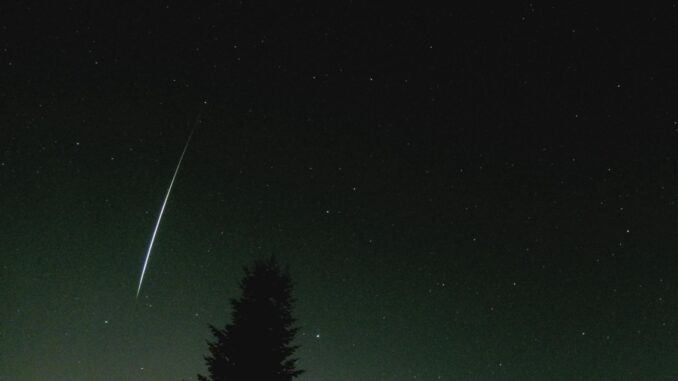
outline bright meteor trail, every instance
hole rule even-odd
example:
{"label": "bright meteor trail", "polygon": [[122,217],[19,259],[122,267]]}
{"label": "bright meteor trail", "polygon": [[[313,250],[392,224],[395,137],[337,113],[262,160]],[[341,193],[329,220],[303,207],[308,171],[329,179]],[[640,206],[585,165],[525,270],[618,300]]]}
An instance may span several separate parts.
{"label": "bright meteor trail", "polygon": [[179,159],[178,163],[173,175],[168,189],[165,197],[156,223],[153,232],[148,248],[139,281],[136,297],[139,295],[142,284],[146,270],[156,236],[165,208],[171,192],[172,188],[180,167],[183,159],[188,147],[194,131],[191,131],[184,148]]}

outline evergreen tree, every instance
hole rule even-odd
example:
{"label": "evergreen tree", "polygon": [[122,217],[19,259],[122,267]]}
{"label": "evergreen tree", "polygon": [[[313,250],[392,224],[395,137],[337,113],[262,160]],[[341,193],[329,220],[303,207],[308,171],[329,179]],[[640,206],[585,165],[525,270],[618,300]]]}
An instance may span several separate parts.
{"label": "evergreen tree", "polygon": [[294,300],[291,295],[292,285],[288,271],[283,269],[272,256],[269,260],[257,260],[249,267],[245,267],[245,275],[240,284],[242,294],[239,299],[231,299],[232,321],[221,330],[209,325],[216,340],[208,343],[210,355],[205,356],[209,376],[198,375],[199,381],[289,381],[304,372],[296,368],[296,359],[290,358],[298,347],[291,345],[298,328],[294,326],[295,321],[291,313]]}

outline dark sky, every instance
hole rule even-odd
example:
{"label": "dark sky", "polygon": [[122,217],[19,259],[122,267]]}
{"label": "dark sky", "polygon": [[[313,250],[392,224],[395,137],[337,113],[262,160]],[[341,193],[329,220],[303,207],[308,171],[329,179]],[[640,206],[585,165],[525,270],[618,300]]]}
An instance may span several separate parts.
{"label": "dark sky", "polygon": [[[204,369],[208,323],[223,326],[229,318],[229,298],[237,296],[243,266],[272,253],[290,266],[296,289],[302,381],[379,380],[674,380],[678,378],[678,256],[678,77],[677,4],[598,8],[583,3],[555,5],[520,1],[496,9],[489,3],[439,8],[363,5],[358,2],[236,2],[228,1],[99,3],[3,1],[0,11],[0,381],[146,381],[191,379]],[[139,298],[134,295],[150,236],[177,161],[199,111],[202,115],[171,194]]]}

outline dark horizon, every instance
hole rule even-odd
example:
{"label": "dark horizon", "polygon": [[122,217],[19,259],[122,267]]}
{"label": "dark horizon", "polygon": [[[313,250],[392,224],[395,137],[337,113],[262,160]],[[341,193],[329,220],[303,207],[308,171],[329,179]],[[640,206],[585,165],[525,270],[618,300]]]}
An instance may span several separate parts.
{"label": "dark horizon", "polygon": [[[678,378],[674,362],[678,348],[677,244],[678,159],[676,4],[621,6],[603,9],[592,5],[517,3],[496,7],[469,5],[447,8],[363,5],[352,2],[223,2],[116,4],[36,4],[12,0],[0,6],[0,295],[0,381],[66,380],[79,381],[190,379],[203,372],[208,325],[222,326],[229,318],[229,298],[236,296],[243,265],[273,253],[291,268],[299,324],[300,381],[383,380],[670,380]],[[197,114],[201,117],[169,199],[138,300],[135,294],[149,239],[173,172]]]}

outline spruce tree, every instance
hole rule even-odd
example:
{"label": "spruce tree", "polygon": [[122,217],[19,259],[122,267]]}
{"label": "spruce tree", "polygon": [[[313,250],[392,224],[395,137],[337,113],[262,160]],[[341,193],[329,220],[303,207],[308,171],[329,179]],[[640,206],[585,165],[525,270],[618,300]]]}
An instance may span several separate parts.
{"label": "spruce tree", "polygon": [[257,260],[249,267],[245,267],[245,275],[240,284],[242,294],[239,299],[231,299],[231,322],[221,330],[209,325],[215,340],[208,343],[210,355],[205,356],[209,376],[198,375],[199,381],[242,381],[246,380],[267,381],[289,381],[303,372],[296,367],[296,359],[291,357],[297,348],[291,344],[298,329],[294,326],[295,320],[292,316],[292,305],[294,301],[291,295],[292,283],[288,271],[280,266],[272,256],[266,260]]}

